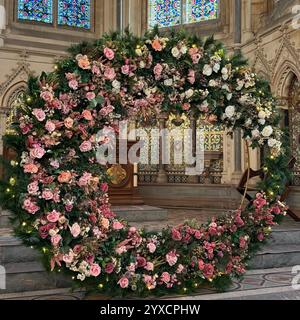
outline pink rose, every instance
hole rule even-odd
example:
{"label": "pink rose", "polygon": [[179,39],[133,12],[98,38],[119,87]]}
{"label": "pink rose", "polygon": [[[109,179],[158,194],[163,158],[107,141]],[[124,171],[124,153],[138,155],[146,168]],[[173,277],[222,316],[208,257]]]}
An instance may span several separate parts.
{"label": "pink rose", "polygon": [[34,215],[34,214],[40,210],[40,208],[36,205],[37,204],[33,202],[29,199],[25,199],[27,200],[24,200],[23,205],[24,210],[25,210],[29,213]]}
{"label": "pink rose", "polygon": [[247,242],[244,237],[240,237],[239,242],[239,244],[240,248],[244,249],[246,247],[247,243]]}
{"label": "pink rose", "polygon": [[163,71],[163,68],[161,64],[156,64],[153,70],[155,75],[155,79],[158,80],[160,79],[162,71]]}
{"label": "pink rose", "polygon": [[36,181],[32,183],[31,183],[27,186],[27,190],[29,194],[36,195],[37,195],[37,194],[39,190],[38,182]]}
{"label": "pink rose", "polygon": [[143,257],[139,256],[138,255],[137,260],[138,267],[145,267],[147,263],[146,259]]}
{"label": "pink rose", "polygon": [[169,283],[171,279],[170,274],[167,272],[163,272],[161,276],[161,281],[165,283]]}
{"label": "pink rose", "polygon": [[65,75],[67,80],[69,81],[75,79],[76,79],[76,74],[72,73],[68,72],[70,73],[66,73]]}
{"label": "pink rose", "polygon": [[207,278],[212,278],[214,274],[214,266],[210,264],[205,264],[203,271],[204,276]]}
{"label": "pink rose", "polygon": [[36,158],[40,159],[45,155],[45,151],[42,147],[38,146],[36,146],[36,147],[30,150],[30,157],[34,159]]}
{"label": "pink rose", "polygon": [[109,80],[114,80],[116,76],[116,74],[114,68],[106,67],[104,74],[105,78]]}
{"label": "pink rose", "polygon": [[41,122],[45,120],[46,116],[45,112],[41,109],[33,109],[32,113],[36,118],[37,120]]}
{"label": "pink rose", "polygon": [[31,164],[25,164],[24,167],[24,173],[28,173],[35,174],[38,172],[38,166],[34,164],[30,163]]}
{"label": "pink rose", "polygon": [[172,231],[172,239],[175,241],[180,241],[182,240],[182,236],[180,232],[180,231],[175,228],[173,228]]}
{"label": "pink rose", "polygon": [[116,230],[120,230],[124,228],[124,226],[121,222],[117,221],[114,221],[113,224],[113,229]]}
{"label": "pink rose", "polygon": [[148,243],[147,247],[150,253],[154,253],[156,250],[156,245],[155,244],[151,242],[152,243]]}
{"label": "pink rose", "polygon": [[261,232],[257,235],[257,239],[260,241],[263,241],[264,239],[265,238],[263,233]]}
{"label": "pink rose", "polygon": [[57,234],[51,237],[51,242],[54,247],[57,247],[62,239],[61,235]]}
{"label": "pink rose", "polygon": [[102,74],[101,73],[100,68],[98,67],[99,66],[93,65],[92,69],[92,73],[98,75]]}
{"label": "pink rose", "polygon": [[190,108],[191,107],[189,103],[185,103],[182,105],[182,109],[186,111],[188,111]]}
{"label": "pink rose", "polygon": [[93,119],[93,117],[90,111],[88,110],[84,110],[82,113],[83,118],[88,121],[94,120]]}
{"label": "pink rose", "polygon": [[197,229],[194,233],[194,237],[199,240],[201,239],[203,234],[198,230]]}
{"label": "pink rose", "polygon": [[121,72],[126,75],[128,75],[130,72],[130,66],[128,65],[123,65],[121,68]]}
{"label": "pink rose", "polygon": [[84,70],[90,69],[91,68],[89,59],[88,59],[87,55],[83,55],[79,54],[80,55],[77,55],[76,59],[78,62],[78,66]]}
{"label": "pink rose", "polygon": [[90,102],[92,100],[95,99],[96,96],[94,92],[87,92],[86,97]]}
{"label": "pink rose", "polygon": [[144,268],[148,271],[153,271],[154,269],[154,264],[151,262],[147,262],[146,266]]}
{"label": "pink rose", "polygon": [[51,122],[53,121],[48,120],[46,123],[45,128],[47,131],[51,133],[55,131],[56,128],[55,123]]}
{"label": "pink rose", "polygon": [[128,278],[124,277],[122,277],[118,282],[118,283],[122,289],[124,289],[128,287],[129,286],[129,282]]}
{"label": "pink rose", "polygon": [[70,227],[70,231],[73,237],[76,238],[80,235],[81,231],[81,229],[78,223],[76,223],[71,226],[73,227]]}
{"label": "pink rose", "polygon": [[72,118],[69,117],[64,120],[64,124],[66,128],[71,129],[73,127],[74,121]]}
{"label": "pink rose", "polygon": [[59,220],[60,214],[60,213],[55,210],[51,211],[53,212],[48,213],[47,218],[48,221],[54,223],[55,223]]}
{"label": "pink rose", "polygon": [[101,184],[100,188],[102,192],[107,193],[108,191],[108,184],[106,183],[101,183]]}
{"label": "pink rose", "polygon": [[189,69],[188,80],[191,84],[193,84],[195,83],[195,71],[191,69],[190,71]]}
{"label": "pink rose", "polygon": [[46,190],[43,190],[42,194],[42,198],[46,200],[52,200],[54,195],[53,196],[53,192],[49,189],[44,189]]}
{"label": "pink rose", "polygon": [[107,47],[105,48],[104,49],[104,53],[105,57],[109,60],[113,60],[115,55],[114,51],[111,49]]}
{"label": "pink rose", "polygon": [[112,263],[108,263],[105,267],[105,272],[109,274],[110,274],[114,271],[115,265]]}
{"label": "pink rose", "polygon": [[50,162],[50,166],[51,166],[56,169],[57,169],[61,166],[60,165],[58,160],[53,160],[53,158]]}
{"label": "pink rose", "polygon": [[174,266],[177,262],[178,258],[176,252],[176,250],[174,250],[170,252],[166,255],[166,260],[170,266]]}
{"label": "pink rose", "polygon": [[41,93],[40,96],[43,100],[47,102],[51,102],[53,99],[54,98],[52,93],[48,91],[45,91]]}
{"label": "pink rose", "polygon": [[78,89],[78,81],[75,79],[71,79],[73,80],[70,80],[68,84],[71,89],[76,90]]}
{"label": "pink rose", "polygon": [[184,270],[184,266],[181,264],[179,264],[177,268],[176,273],[181,274]]}
{"label": "pink rose", "polygon": [[205,264],[204,264],[203,260],[199,259],[198,262],[198,266],[199,270],[204,270],[204,268]]}
{"label": "pink rose", "polygon": [[74,254],[71,250],[69,253],[69,254],[64,255],[63,257],[63,261],[67,264],[71,264],[73,262],[74,258]]}
{"label": "pink rose", "polygon": [[99,265],[94,263],[94,265],[93,263],[90,267],[90,272],[91,276],[92,276],[96,277],[100,275],[101,271],[101,269]]}
{"label": "pink rose", "polygon": [[79,146],[81,152],[88,152],[92,150],[92,145],[90,141],[84,141],[80,146],[80,148]]}

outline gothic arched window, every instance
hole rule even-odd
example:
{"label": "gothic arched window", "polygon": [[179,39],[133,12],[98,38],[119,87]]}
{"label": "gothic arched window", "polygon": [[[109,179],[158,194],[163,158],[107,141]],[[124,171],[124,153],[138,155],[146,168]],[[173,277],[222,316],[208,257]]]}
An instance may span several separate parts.
{"label": "gothic arched window", "polygon": [[160,27],[170,27],[175,26],[181,24],[187,24],[217,19],[219,14],[219,6],[220,0],[148,0],[148,25],[150,28],[156,25]]}
{"label": "gothic arched window", "polygon": [[18,7],[17,16],[19,20],[28,21],[32,21],[41,22],[49,24],[53,24],[55,21],[55,25],[75,27],[78,28],[91,29],[91,0],[18,0]]}

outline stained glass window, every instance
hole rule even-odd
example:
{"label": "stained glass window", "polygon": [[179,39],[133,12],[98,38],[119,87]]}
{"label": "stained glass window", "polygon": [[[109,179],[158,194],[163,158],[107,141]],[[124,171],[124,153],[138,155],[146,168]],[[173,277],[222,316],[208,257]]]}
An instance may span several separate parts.
{"label": "stained glass window", "polygon": [[39,21],[37,22],[52,23],[53,21],[53,5],[52,0],[18,0],[18,19],[22,20]]}
{"label": "stained glass window", "polygon": [[219,0],[187,0],[186,7],[186,23],[191,23],[210,20],[215,19],[218,17],[219,5]]}
{"label": "stained glass window", "polygon": [[157,25],[160,27],[168,27],[177,25],[181,23],[182,9],[181,2],[183,1],[179,0],[148,0],[148,4],[149,8],[148,7],[149,27]]}
{"label": "stained glass window", "polygon": [[91,25],[91,0],[58,0],[58,25],[65,25],[73,27],[81,28],[90,29]]}

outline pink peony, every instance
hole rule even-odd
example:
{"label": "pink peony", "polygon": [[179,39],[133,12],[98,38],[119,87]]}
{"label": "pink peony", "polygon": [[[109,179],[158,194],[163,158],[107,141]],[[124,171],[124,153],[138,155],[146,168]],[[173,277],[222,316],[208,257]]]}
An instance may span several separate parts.
{"label": "pink peony", "polygon": [[51,237],[51,242],[54,247],[57,247],[62,239],[61,235],[57,234]]}
{"label": "pink peony", "polygon": [[166,256],[166,260],[170,266],[174,266],[177,262],[178,258],[176,252],[176,250],[172,250],[174,251],[170,251]]}
{"label": "pink peony", "polygon": [[52,223],[56,223],[59,219],[60,215],[60,213],[55,210],[53,210],[53,211],[47,214],[47,220]]}
{"label": "pink peony", "polygon": [[107,47],[103,49],[105,50],[103,51],[105,56],[108,60],[113,60],[115,55],[114,51],[111,49]]}
{"label": "pink peony", "polygon": [[161,281],[165,283],[169,283],[171,279],[170,274],[167,272],[163,272],[160,279],[161,279]]}
{"label": "pink peony", "polygon": [[86,97],[90,102],[92,100],[95,99],[96,96],[94,92],[87,92]]}
{"label": "pink peony", "polygon": [[76,238],[80,235],[81,231],[81,229],[78,223],[76,223],[71,226],[73,227],[70,227],[70,231],[73,237]]}
{"label": "pink peony", "polygon": [[116,230],[120,230],[124,228],[124,226],[121,222],[117,221],[114,221],[113,224],[113,229]]}
{"label": "pink peony", "polygon": [[91,276],[92,276],[96,277],[100,275],[101,271],[101,267],[97,264],[96,265],[95,263],[91,265],[90,268],[90,272]]}
{"label": "pink peony", "polygon": [[34,147],[34,148],[30,150],[30,157],[34,159],[36,158],[40,159],[45,155],[45,151],[42,147],[38,146]]}
{"label": "pink peony", "polygon": [[37,120],[41,122],[45,120],[46,116],[45,112],[41,109],[33,109],[32,113],[36,118]]}
{"label": "pink peony", "polygon": [[152,243],[148,243],[147,246],[148,249],[150,253],[154,253],[156,250],[156,245],[155,244],[151,242]]}
{"label": "pink peony", "polygon": [[129,282],[128,278],[124,277],[122,277],[118,282],[118,283],[122,289],[124,289],[128,287],[129,286]]}
{"label": "pink peony", "polygon": [[46,123],[45,128],[47,131],[51,133],[55,131],[56,128],[55,123],[51,122],[53,121],[48,120]]}

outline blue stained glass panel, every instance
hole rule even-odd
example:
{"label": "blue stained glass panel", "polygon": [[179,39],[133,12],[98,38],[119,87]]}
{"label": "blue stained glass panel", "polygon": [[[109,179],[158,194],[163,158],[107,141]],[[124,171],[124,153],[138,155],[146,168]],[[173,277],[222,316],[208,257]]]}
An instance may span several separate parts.
{"label": "blue stained glass panel", "polygon": [[73,27],[89,29],[91,28],[91,0],[58,0],[58,25],[65,25]]}
{"label": "blue stained glass panel", "polygon": [[182,11],[181,0],[148,0],[148,18],[149,24],[148,22],[149,27],[154,27],[156,24],[160,27],[169,27],[177,25],[181,23],[181,17]]}
{"label": "blue stained glass panel", "polygon": [[219,0],[187,0],[186,11],[186,23],[191,23],[210,20],[219,18],[218,17],[219,9]]}
{"label": "blue stained glass panel", "polygon": [[18,19],[23,20],[35,21],[47,23],[52,23],[53,21],[53,5],[52,0],[18,0]]}

